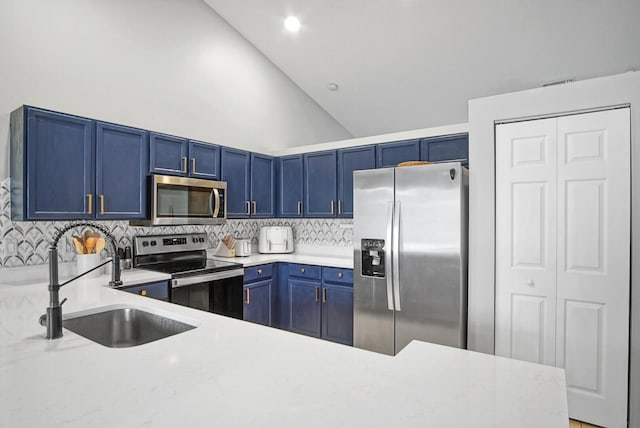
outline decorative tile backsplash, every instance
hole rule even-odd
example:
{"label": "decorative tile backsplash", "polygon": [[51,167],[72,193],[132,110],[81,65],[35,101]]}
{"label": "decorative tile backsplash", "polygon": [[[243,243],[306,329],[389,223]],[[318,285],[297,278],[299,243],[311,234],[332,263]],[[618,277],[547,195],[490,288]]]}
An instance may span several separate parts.
{"label": "decorative tile backsplash", "polygon": [[[99,222],[107,227],[116,238],[120,247],[131,245],[133,235],[145,235],[190,232],[207,232],[210,247],[215,248],[220,240],[229,234],[239,238],[250,238],[257,244],[259,229],[263,226],[292,226],[295,244],[348,247],[352,245],[352,236],[351,219],[257,219],[255,220],[228,220],[225,225],[215,226],[191,226],[145,227],[131,226],[125,221],[113,221]],[[6,178],[0,182],[0,267],[46,264],[48,259],[48,247],[56,227],[61,227],[69,222],[64,221],[60,222],[45,221],[33,222],[15,222],[11,220],[10,187],[10,179]],[[75,260],[75,249],[71,236],[75,233],[70,231],[63,238],[58,247],[60,260],[67,262]]]}

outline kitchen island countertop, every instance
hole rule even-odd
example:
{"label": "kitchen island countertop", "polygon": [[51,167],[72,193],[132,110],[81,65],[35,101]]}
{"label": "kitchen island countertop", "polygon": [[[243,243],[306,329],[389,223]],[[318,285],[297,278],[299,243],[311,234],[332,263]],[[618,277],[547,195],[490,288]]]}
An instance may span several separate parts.
{"label": "kitchen island countertop", "polygon": [[100,306],[123,304],[140,306],[198,325],[194,330],[136,347],[116,349],[104,347],[65,329],[62,339],[46,340],[38,319],[48,304],[46,284],[0,285],[0,427],[74,427],[78,426],[127,427],[223,426],[232,427],[509,427],[567,427],[568,420],[564,370],[415,341],[395,357],[391,357],[142,297],[109,288],[107,275],[100,278],[74,282],[60,289],[61,298],[67,297],[64,314]]}

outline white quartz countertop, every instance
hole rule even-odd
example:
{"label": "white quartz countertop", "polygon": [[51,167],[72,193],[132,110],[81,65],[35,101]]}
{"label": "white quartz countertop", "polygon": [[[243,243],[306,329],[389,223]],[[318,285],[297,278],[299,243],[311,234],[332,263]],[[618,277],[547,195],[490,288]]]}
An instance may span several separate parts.
{"label": "white quartz countertop", "polygon": [[[130,294],[104,286],[109,279],[106,275],[98,279],[71,283],[60,290],[61,298],[69,298],[63,307],[65,314],[101,306],[120,304],[138,305],[198,326],[193,330],[137,347],[116,349],[104,347],[65,329],[62,339],[46,340],[38,319],[49,303],[46,285],[7,284],[0,278],[0,427],[205,427],[474,427],[567,427],[568,419],[564,372],[559,369],[415,341],[395,358]],[[133,272],[124,275],[141,275],[146,274]]]}
{"label": "white quartz countertop", "polygon": [[228,258],[215,256],[213,250],[208,251],[208,257],[216,259],[232,261],[237,263],[241,263],[245,267],[280,262],[306,264],[342,268],[353,268],[353,251],[351,247],[347,248],[339,247],[317,247],[313,249],[309,247],[302,250],[297,250],[293,253],[271,254],[265,254],[253,253],[249,256]]}

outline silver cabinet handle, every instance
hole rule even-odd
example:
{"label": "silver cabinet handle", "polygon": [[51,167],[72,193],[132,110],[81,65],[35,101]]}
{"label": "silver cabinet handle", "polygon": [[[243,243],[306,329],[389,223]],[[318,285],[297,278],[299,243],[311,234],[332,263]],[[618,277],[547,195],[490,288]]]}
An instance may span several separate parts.
{"label": "silver cabinet handle", "polygon": [[333,215],[334,215],[334,207],[335,203],[334,200],[331,200],[331,209],[330,214]]}
{"label": "silver cabinet handle", "polygon": [[342,201],[340,200],[338,200],[338,214],[342,214]]}
{"label": "silver cabinet handle", "polygon": [[[394,310],[393,293],[393,287],[392,270],[391,257],[386,256],[385,259],[385,274],[386,278],[387,298],[388,310]],[[388,253],[392,246],[392,229],[393,225],[394,203],[392,202],[388,202],[387,217],[386,239],[384,244],[385,248],[385,252]]]}
{"label": "silver cabinet handle", "polygon": [[246,205],[246,215],[249,216],[250,214],[250,201],[245,201]]}
{"label": "silver cabinet handle", "polygon": [[104,199],[105,199],[103,194],[101,194],[99,195],[100,205],[100,214],[103,215],[104,215],[105,210],[104,205]]}
{"label": "silver cabinet handle", "polygon": [[297,214],[300,215],[302,214],[302,203],[303,202],[299,201],[297,203]]}
{"label": "silver cabinet handle", "polygon": [[91,215],[93,212],[93,194],[86,194],[87,200],[88,200],[87,203],[88,207],[87,214]]}
{"label": "silver cabinet handle", "polygon": [[253,215],[256,215],[257,213],[257,202],[255,201],[253,201]]}
{"label": "silver cabinet handle", "polygon": [[400,238],[399,234],[400,222],[400,207],[401,209],[400,201],[396,201],[394,209],[393,224],[393,271],[394,299],[395,311],[401,311],[399,288],[399,273],[400,269],[399,264],[399,256]]}
{"label": "silver cabinet handle", "polygon": [[187,169],[187,157],[182,157],[182,173],[186,174],[188,172]]}
{"label": "silver cabinet handle", "polygon": [[194,156],[191,160],[192,165],[192,169],[191,173],[194,174],[196,173],[196,159]]}

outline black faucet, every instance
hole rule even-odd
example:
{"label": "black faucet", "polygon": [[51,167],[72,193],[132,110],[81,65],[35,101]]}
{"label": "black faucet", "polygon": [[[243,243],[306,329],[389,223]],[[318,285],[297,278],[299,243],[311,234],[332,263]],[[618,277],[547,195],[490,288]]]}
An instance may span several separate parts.
{"label": "black faucet", "polygon": [[[63,286],[105,265],[112,261],[112,268],[110,286],[115,287],[123,284],[120,278],[120,262],[117,250],[117,244],[115,239],[106,227],[101,225],[90,222],[74,222],[56,231],[49,249],[49,283],[48,288],[50,295],[50,304],[45,314],[40,317],[40,324],[47,327],[46,339],[54,339],[62,337],[62,305],[67,300],[66,298],[59,302],[59,289]],[[112,259],[74,277],[62,284],[58,283],[58,259],[57,246],[60,239],[67,231],[80,226],[86,226],[94,228],[102,232],[108,239],[111,245]]]}

